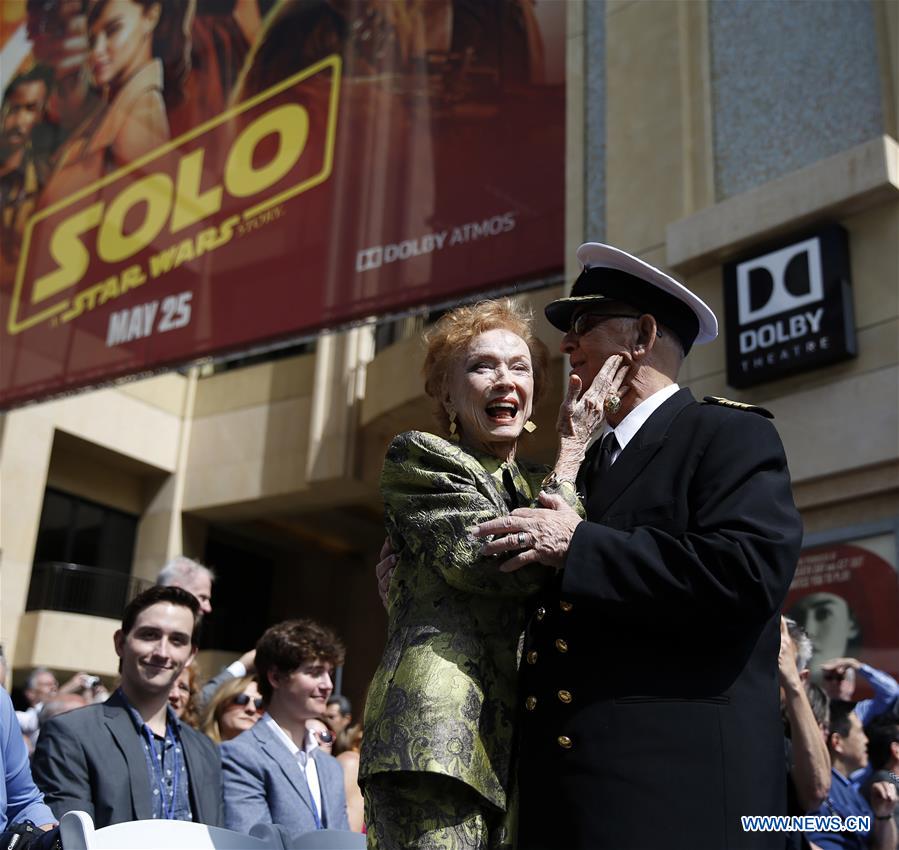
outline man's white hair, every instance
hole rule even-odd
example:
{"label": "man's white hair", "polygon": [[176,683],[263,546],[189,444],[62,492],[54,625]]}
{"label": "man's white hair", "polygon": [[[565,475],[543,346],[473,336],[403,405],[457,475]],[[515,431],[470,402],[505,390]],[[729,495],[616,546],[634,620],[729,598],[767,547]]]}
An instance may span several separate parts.
{"label": "man's white hair", "polygon": [[156,584],[162,586],[181,585],[185,582],[189,582],[199,575],[207,575],[211,583],[215,578],[214,571],[197,561],[183,556],[177,556],[165,564],[157,576]]}
{"label": "man's white hair", "polygon": [[48,673],[56,678],[52,671],[45,666],[38,666],[32,670],[27,679],[25,685],[25,690],[33,690],[36,688],[38,676]]}

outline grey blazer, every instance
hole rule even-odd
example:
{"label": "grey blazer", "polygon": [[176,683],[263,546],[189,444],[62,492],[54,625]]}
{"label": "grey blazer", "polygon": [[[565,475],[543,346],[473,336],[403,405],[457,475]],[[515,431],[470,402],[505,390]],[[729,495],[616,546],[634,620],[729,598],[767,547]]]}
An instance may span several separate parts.
{"label": "grey blazer", "polygon": [[[221,745],[222,766],[224,787],[225,823],[227,828],[247,834],[256,823],[271,823],[283,825],[292,834],[316,829],[310,793],[303,774],[295,758],[263,719],[237,737]],[[336,759],[315,748],[311,753],[317,769],[321,790],[324,827],[349,830],[342,768]]]}
{"label": "grey blazer", "polygon": [[[57,819],[71,810],[83,810],[91,816],[97,828],[127,821],[153,818],[151,788],[142,741],[118,693],[114,693],[105,703],[81,708],[54,718],[42,729],[32,762],[32,775]],[[194,821],[213,826],[223,826],[224,820],[221,792],[222,782],[219,757],[214,744],[204,735],[182,723],[180,730],[182,748],[188,770],[190,798]]]}

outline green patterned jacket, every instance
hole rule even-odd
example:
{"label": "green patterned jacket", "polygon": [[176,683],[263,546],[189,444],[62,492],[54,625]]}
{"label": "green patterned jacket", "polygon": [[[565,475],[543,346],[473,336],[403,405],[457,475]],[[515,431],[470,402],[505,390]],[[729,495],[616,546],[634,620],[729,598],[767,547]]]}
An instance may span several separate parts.
{"label": "green patterned jacket", "polygon": [[[390,445],[382,473],[381,486],[389,538],[398,558],[388,599],[389,629],[383,658],[370,686],[365,713],[360,779],[387,771],[435,772],[451,776],[468,784],[501,810],[505,808],[511,758],[519,639],[524,627],[525,602],[549,576],[549,569],[537,564],[509,574],[499,572],[500,559],[479,557],[480,544],[466,530],[472,525],[534,503],[546,469],[472,453],[435,435],[411,431],[397,436]],[[561,495],[581,511],[573,486]]]}

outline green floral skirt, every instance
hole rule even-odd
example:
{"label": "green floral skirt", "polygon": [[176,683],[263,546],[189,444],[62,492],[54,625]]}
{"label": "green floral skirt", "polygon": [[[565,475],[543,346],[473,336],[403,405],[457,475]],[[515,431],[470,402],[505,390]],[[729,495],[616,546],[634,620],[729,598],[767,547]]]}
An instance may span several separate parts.
{"label": "green floral skirt", "polygon": [[436,773],[395,771],[380,773],[366,779],[364,793],[368,850],[512,850],[511,817],[490,804],[481,795],[459,780]]}

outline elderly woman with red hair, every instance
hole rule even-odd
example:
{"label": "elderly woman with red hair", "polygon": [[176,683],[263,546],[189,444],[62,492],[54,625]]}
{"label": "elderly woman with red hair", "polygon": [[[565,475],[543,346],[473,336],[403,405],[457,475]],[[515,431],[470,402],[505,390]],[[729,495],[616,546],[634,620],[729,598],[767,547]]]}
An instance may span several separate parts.
{"label": "elderly woman with red hair", "polygon": [[547,352],[531,327],[530,316],[509,301],[489,301],[456,309],[442,317],[428,336],[424,369],[426,393],[436,402],[438,419],[448,438],[413,430],[395,437],[387,452],[381,482],[389,538],[398,560],[388,594],[389,631],[384,655],[369,690],[359,774],[364,789],[369,848],[450,848],[482,850],[511,845],[510,820],[517,657],[527,598],[540,589],[550,571],[538,564],[504,575],[497,560],[480,556],[480,545],[467,530],[474,524],[510,513],[516,507],[539,504],[551,494],[579,507],[574,481],[589,438],[602,424],[605,395],[618,390],[628,369],[619,356],[611,357],[591,388],[579,398],[581,381],[573,376],[559,416],[560,447],[553,474],[517,458],[518,441],[546,384]]}

